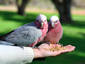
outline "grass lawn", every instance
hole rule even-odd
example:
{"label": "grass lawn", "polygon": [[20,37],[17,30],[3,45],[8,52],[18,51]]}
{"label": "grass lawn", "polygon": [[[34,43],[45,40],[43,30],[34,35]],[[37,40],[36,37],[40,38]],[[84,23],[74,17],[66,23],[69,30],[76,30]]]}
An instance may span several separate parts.
{"label": "grass lawn", "polygon": [[[30,64],[85,64],[85,15],[72,15],[73,21],[74,19],[74,24],[62,24],[63,26],[64,33],[63,37],[60,42],[61,43],[64,45],[72,44],[72,45],[76,46],[76,50],[70,53],[66,53],[55,57],[49,57],[44,60],[46,61],[34,61]],[[39,13],[29,12],[28,11],[27,16],[24,17],[22,16],[17,15],[15,12],[1,11],[0,12],[0,35],[2,35],[6,33],[11,31],[12,30],[13,30],[22,25],[26,23],[28,23],[34,21],[36,17]],[[48,17],[48,21],[49,19],[52,15],[57,15],[54,13],[55,14],[51,13],[42,13],[44,14]]]}

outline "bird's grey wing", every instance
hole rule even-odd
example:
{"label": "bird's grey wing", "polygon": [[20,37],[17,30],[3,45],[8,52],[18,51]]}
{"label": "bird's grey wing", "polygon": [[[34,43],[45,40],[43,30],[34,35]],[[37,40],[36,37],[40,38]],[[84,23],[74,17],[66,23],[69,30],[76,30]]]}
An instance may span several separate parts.
{"label": "bird's grey wing", "polygon": [[8,33],[3,36],[6,36],[20,28],[21,28],[25,26],[35,26],[34,22],[30,22],[32,23],[24,24],[24,25],[19,27],[19,28],[15,29]]}
{"label": "bird's grey wing", "polygon": [[0,40],[6,40],[4,38],[13,32],[19,29],[20,27],[21,28],[25,26],[35,26],[34,22],[30,22],[32,23],[24,24],[24,25],[19,27],[19,28],[15,29],[8,33],[1,36],[0,35]]}
{"label": "bird's grey wing", "polygon": [[25,45],[25,46],[33,43],[37,40],[39,39],[37,38],[40,38],[42,34],[41,30],[31,26],[25,26],[21,28],[20,28],[13,32],[9,35],[6,37],[6,41],[19,45]]}

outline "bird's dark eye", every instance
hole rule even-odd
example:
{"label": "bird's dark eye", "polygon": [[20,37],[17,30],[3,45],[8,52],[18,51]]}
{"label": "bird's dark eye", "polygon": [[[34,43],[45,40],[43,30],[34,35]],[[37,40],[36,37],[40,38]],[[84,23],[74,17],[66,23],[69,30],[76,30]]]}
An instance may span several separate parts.
{"label": "bird's dark eye", "polygon": [[53,22],[56,23],[58,22]]}

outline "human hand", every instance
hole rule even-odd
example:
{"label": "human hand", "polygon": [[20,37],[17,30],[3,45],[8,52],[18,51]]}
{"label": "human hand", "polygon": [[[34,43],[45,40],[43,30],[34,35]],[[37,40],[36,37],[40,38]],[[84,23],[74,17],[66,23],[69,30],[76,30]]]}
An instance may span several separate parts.
{"label": "human hand", "polygon": [[54,44],[50,45],[45,43],[46,44],[42,44],[37,48],[39,49],[35,49],[36,53],[37,53],[36,58],[40,57],[38,58],[42,57],[41,58],[43,57],[54,56],[60,55],[62,53],[70,52],[74,50],[76,48],[74,46],[70,45],[64,46],[65,49],[57,50],[53,51],[49,50],[54,47],[60,47],[62,46],[58,44]]}

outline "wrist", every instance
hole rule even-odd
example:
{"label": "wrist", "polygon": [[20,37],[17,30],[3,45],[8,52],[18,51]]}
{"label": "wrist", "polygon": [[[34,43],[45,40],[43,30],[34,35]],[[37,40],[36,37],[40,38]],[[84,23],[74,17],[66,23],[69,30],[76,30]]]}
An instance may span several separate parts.
{"label": "wrist", "polygon": [[35,48],[33,49],[34,53],[34,58],[40,58],[44,57],[42,53],[38,48]]}

